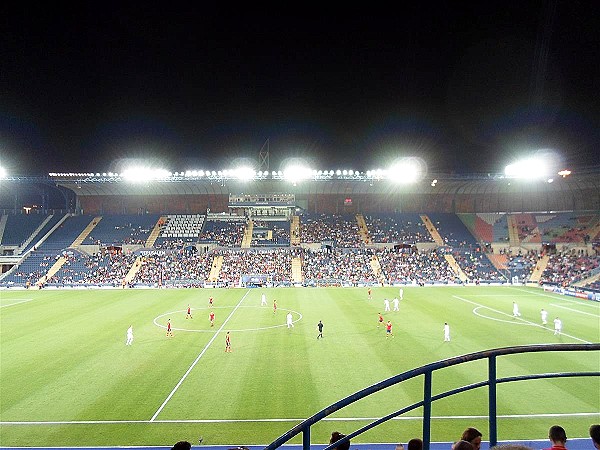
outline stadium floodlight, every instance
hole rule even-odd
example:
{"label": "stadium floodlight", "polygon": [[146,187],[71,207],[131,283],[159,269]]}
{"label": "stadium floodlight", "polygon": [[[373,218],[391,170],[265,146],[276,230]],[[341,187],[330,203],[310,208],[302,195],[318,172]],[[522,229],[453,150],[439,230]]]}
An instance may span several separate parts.
{"label": "stadium floodlight", "polygon": [[511,178],[524,178],[535,179],[548,176],[549,172],[547,163],[548,162],[541,158],[527,158],[508,165],[505,168],[505,176]]}
{"label": "stadium floodlight", "polygon": [[[137,167],[133,168],[129,168],[123,171],[121,177],[127,181],[132,182],[141,182],[157,180],[165,179],[170,177],[171,173],[164,169],[156,169],[145,167]],[[103,176],[107,176],[104,173]]]}
{"label": "stadium floodlight", "polygon": [[256,175],[257,175],[255,170],[253,168],[244,166],[245,167],[240,167],[233,170],[231,172],[233,176],[234,177],[242,181],[248,181],[254,179]]}
{"label": "stadium floodlight", "polygon": [[8,177],[7,176],[7,172],[5,168],[1,166],[0,167],[0,179]]}
{"label": "stadium floodlight", "polygon": [[534,180],[535,179],[546,179],[554,173],[558,168],[560,157],[556,151],[549,149],[541,149],[536,151],[530,156],[525,157],[506,166],[504,173],[507,178],[517,178]]}
{"label": "stadium floodlight", "polygon": [[312,178],[312,169],[304,166],[296,165],[292,165],[285,168],[283,172],[283,178],[294,183],[307,179]]}
{"label": "stadium floodlight", "polygon": [[426,169],[425,163],[421,158],[413,157],[409,157],[401,159],[392,165],[386,172],[387,178],[394,182],[399,183],[406,184],[415,182],[421,179],[425,175]]}

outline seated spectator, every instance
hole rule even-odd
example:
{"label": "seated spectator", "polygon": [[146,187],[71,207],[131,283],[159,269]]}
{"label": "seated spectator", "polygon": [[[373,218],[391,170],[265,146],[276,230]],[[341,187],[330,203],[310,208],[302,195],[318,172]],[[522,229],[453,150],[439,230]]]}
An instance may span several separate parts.
{"label": "seated spectator", "polygon": [[463,440],[459,440],[452,445],[451,450],[474,450],[473,446],[470,442]]}
{"label": "seated spectator", "polygon": [[474,450],[479,450],[481,445],[482,438],[482,434],[477,428],[469,427],[462,433],[461,439],[468,442],[472,444]]}
{"label": "seated spectator", "polygon": [[489,450],[535,450],[532,448],[524,445],[518,444],[504,444],[500,445],[496,445]]}
{"label": "seated spectator", "polygon": [[567,437],[564,428],[558,425],[553,425],[555,426],[550,427],[548,436],[551,443],[552,447],[544,450],[566,450],[566,445]]}
{"label": "seated spectator", "polygon": [[[331,436],[330,440],[330,444],[336,443],[337,442],[346,436],[346,435],[340,433],[336,431],[334,431]],[[350,445],[350,440],[346,441],[346,442],[335,447],[334,448],[338,450],[349,450],[351,443]]]}
{"label": "seated spectator", "polygon": [[423,442],[422,440],[418,438],[414,438],[409,441],[407,445],[407,450],[422,450],[423,448]]}
{"label": "seated spectator", "polygon": [[600,424],[595,424],[590,427],[589,432],[593,444],[596,449],[600,450]]}
{"label": "seated spectator", "polygon": [[191,450],[191,443],[187,441],[180,441],[176,443],[175,443],[171,450]]}

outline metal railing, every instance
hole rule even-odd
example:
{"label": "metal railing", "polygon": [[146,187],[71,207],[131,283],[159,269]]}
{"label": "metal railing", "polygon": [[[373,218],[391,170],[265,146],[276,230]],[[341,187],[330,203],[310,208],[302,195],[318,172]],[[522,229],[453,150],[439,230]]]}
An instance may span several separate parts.
{"label": "metal railing", "polygon": [[[481,387],[488,386],[489,447],[497,445],[497,435],[496,388],[498,384],[517,381],[554,378],[581,377],[600,377],[600,372],[569,372],[536,374],[497,378],[496,361],[498,356],[527,353],[570,351],[600,351],[600,343],[592,344],[555,344],[520,346],[495,349],[459,356],[436,362],[396,375],[357,392],[329,406],[303,421],[285,433],[267,446],[264,450],[273,450],[286,443],[298,434],[302,433],[302,445],[304,450],[310,450],[311,432],[311,427],[322,419],[351,404],[372,394],[407,380],[424,375],[423,400],[396,411],[372,422],[347,435],[342,439],[328,446],[323,450],[330,450],[375,427],[396,417],[423,406],[423,427],[422,434],[424,450],[429,450],[430,444],[431,408],[432,402],[460,393]],[[483,381],[467,385],[432,396],[432,377],[434,372],[440,369],[482,359],[488,359],[488,379]]]}

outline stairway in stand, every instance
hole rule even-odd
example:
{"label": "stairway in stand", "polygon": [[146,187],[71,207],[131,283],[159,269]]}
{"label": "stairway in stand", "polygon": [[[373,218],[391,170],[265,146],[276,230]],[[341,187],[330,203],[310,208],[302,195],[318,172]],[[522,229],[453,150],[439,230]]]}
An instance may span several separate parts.
{"label": "stairway in stand", "polygon": [[380,263],[378,257],[375,255],[373,255],[370,261],[370,265],[372,269],[374,275],[376,276],[379,283],[384,284],[385,282],[385,278],[383,275]]}
{"label": "stairway in stand", "polygon": [[135,261],[130,268],[124,279],[124,284],[130,283],[134,278],[140,269],[142,265],[142,257],[138,256]]}
{"label": "stairway in stand", "polygon": [[372,242],[364,216],[361,214],[357,214],[356,217],[357,222],[359,229],[359,233],[361,237],[362,242],[367,245],[372,243]]}
{"label": "stairway in stand", "polygon": [[292,246],[295,246],[300,245],[301,240],[300,237],[300,220],[299,216],[294,215],[291,222],[290,229],[290,234],[291,238],[290,241]]}
{"label": "stairway in stand", "polygon": [[102,216],[96,216],[92,220],[80,234],[73,242],[70,247],[76,248],[83,244],[84,241],[88,236],[91,232],[102,219]]}
{"label": "stairway in stand", "polygon": [[445,253],[444,257],[450,266],[453,271],[459,278],[462,282],[468,282],[469,278],[460,267],[456,260],[452,255],[446,254]]}
{"label": "stairway in stand", "polygon": [[213,259],[213,261],[209,276],[209,281],[212,282],[217,282],[219,278],[220,271],[223,263],[223,256],[219,255]]}
{"label": "stairway in stand", "polygon": [[519,234],[518,229],[517,220],[515,216],[509,214],[507,218],[508,225],[509,239],[509,244],[511,248],[518,247],[520,246]]}
{"label": "stairway in stand", "polygon": [[436,228],[427,215],[420,215],[421,219],[432,237],[437,245],[441,246],[445,245],[445,244],[441,236]]}
{"label": "stairway in stand", "polygon": [[304,281],[302,273],[302,265],[301,258],[297,257],[293,257],[292,260],[291,268],[292,274],[292,279],[293,283],[298,284],[303,282]]}
{"label": "stairway in stand", "polygon": [[248,221],[245,229],[243,238],[241,244],[241,248],[250,248],[251,246],[252,237],[253,233],[253,222],[250,218]]}
{"label": "stairway in stand", "polygon": [[145,248],[149,248],[153,247],[156,241],[160,235],[160,232],[163,224],[165,224],[167,220],[167,216],[161,216],[158,220],[150,234],[145,244]]}
{"label": "stairway in stand", "polygon": [[530,282],[534,282],[536,283],[540,281],[542,274],[546,268],[550,259],[548,255],[543,255],[538,261],[528,281]]}

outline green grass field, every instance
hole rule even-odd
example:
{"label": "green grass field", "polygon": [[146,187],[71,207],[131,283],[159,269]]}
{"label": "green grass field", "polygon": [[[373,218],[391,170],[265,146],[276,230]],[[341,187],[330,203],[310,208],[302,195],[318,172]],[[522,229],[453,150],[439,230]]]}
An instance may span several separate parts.
{"label": "green grass field", "polygon": [[[178,290],[0,291],[0,446],[64,446],[169,445],[181,439],[196,443],[201,435],[205,444],[267,444],[303,419],[354,392],[389,377],[437,360],[491,348],[542,343],[580,343],[600,341],[600,304],[546,293],[538,289],[509,287],[443,287],[437,288],[405,288],[399,312],[383,313],[393,324],[394,338],[386,339],[384,328],[377,328],[377,312],[383,312],[383,298],[396,296],[397,288],[376,288],[370,301],[364,288]],[[600,421],[600,378],[572,378],[511,383],[498,385],[498,439],[545,439],[550,425],[562,424],[570,438],[585,437],[590,424]],[[322,421],[312,429],[312,443],[325,443],[334,428],[347,433],[375,419],[422,399],[422,377],[376,394],[332,415],[336,422]],[[487,389],[478,389],[433,403],[432,441],[455,440],[468,425],[487,430]],[[498,359],[498,376],[533,373],[600,370],[599,352],[572,352],[506,356]],[[353,442],[404,442],[421,434],[420,408],[405,419],[391,421],[357,438]],[[486,361],[476,361],[436,372],[433,377],[434,394],[486,378]],[[209,323],[208,296],[215,297],[216,324],[212,329]],[[563,336],[554,336],[551,321],[559,315],[563,322]],[[125,346],[126,329],[133,324],[135,339],[132,346]],[[450,323],[452,342],[443,342],[443,322]],[[231,331],[233,353],[225,353],[225,331]],[[549,326],[541,327],[540,308],[549,310]],[[175,334],[172,338],[165,337],[165,324],[170,317]],[[512,301],[518,301],[522,317],[512,318]],[[294,329],[284,326],[288,310],[294,315]],[[324,322],[324,339],[317,340],[316,323]],[[260,293],[265,292],[270,305],[260,307]],[[184,319],[188,303],[193,308],[193,319]],[[273,314],[272,300],[277,298],[278,312]]]}

